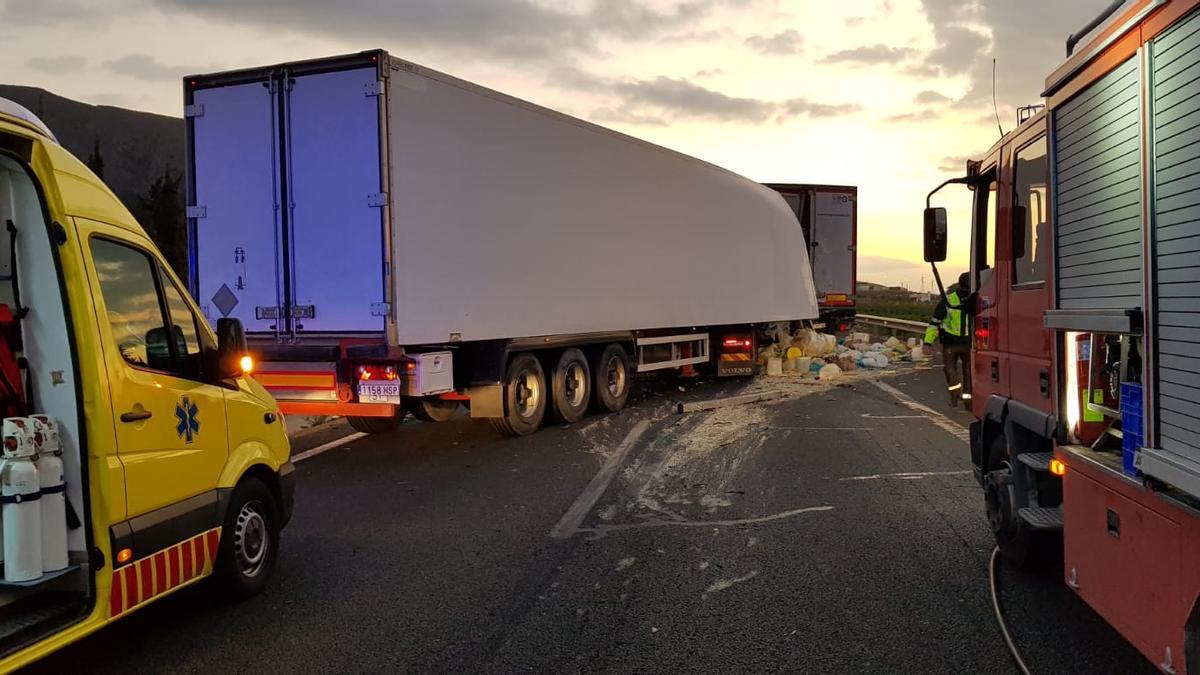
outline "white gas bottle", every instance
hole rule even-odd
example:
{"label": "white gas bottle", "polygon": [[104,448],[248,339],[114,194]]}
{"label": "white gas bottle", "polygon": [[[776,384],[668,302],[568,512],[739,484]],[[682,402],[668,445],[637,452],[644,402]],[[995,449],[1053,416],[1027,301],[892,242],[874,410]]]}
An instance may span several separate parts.
{"label": "white gas bottle", "polygon": [[35,460],[36,453],[32,420],[18,417],[3,419],[3,454],[5,461],[0,472],[0,519],[3,523],[4,579],[9,582],[21,582],[35,580],[42,575],[40,485]]}
{"label": "white gas bottle", "polygon": [[42,571],[46,573],[65,569],[68,565],[68,532],[66,516],[66,503],[64,469],[59,431],[57,421],[43,413],[31,416],[34,426],[34,434],[37,457],[36,464],[39,480],[40,490]]}

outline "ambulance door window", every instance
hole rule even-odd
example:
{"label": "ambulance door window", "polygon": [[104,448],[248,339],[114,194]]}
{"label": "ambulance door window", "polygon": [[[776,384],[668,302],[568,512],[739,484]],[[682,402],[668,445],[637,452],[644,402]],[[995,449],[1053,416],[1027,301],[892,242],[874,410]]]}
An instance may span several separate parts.
{"label": "ambulance door window", "polygon": [[178,359],[176,370],[182,377],[194,380],[200,380],[202,375],[202,357],[195,316],[183,299],[182,295],[166,273],[160,268],[159,273],[163,283],[170,325],[169,332],[174,342],[174,350]]}
{"label": "ambulance door window", "polygon": [[163,316],[152,262],[145,254],[133,248],[102,239],[94,239],[91,246],[96,269],[107,311],[107,318],[120,355],[130,365],[165,372],[173,371],[173,360],[170,347],[166,340]]}

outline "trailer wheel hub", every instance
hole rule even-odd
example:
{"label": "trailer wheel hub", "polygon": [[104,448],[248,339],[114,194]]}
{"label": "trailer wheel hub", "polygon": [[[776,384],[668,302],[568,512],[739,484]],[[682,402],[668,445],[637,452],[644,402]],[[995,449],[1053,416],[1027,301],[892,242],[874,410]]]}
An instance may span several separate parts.
{"label": "trailer wheel hub", "polygon": [[524,372],[516,379],[516,399],[519,415],[523,418],[532,417],[539,406],[542,395],[541,383],[535,374],[531,372]]}
{"label": "trailer wheel hub", "polygon": [[607,377],[607,385],[609,393],[615,397],[619,397],[625,389],[627,376],[625,367],[623,361],[619,358],[613,355],[608,361],[606,365]]}

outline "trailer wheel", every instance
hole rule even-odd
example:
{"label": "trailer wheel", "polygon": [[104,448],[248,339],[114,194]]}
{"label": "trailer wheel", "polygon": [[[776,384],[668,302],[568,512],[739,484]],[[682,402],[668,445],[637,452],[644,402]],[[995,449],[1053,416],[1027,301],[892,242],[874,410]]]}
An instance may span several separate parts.
{"label": "trailer wheel", "polygon": [[585,416],[591,399],[591,373],[587,360],[582,351],[577,348],[569,348],[562,353],[553,372],[552,396],[554,417],[561,422],[570,423],[577,422]]}
{"label": "trailer wheel", "polygon": [[1001,435],[994,440],[987,457],[984,478],[985,505],[988,519],[997,545],[1006,561],[1018,569],[1034,569],[1042,567],[1055,558],[1057,551],[1061,551],[1061,540],[1053,533],[1033,531],[1017,514],[1016,499],[1016,487],[1013,480],[1013,469],[1010,451],[1005,437]]}
{"label": "trailer wheel", "polygon": [[629,358],[622,346],[616,343],[607,345],[594,361],[592,366],[594,407],[601,412],[617,412],[625,407],[629,395],[631,376]]}
{"label": "trailer wheel", "polygon": [[509,364],[504,390],[505,416],[501,418],[492,418],[491,423],[500,433],[511,436],[522,436],[532,434],[541,426],[546,410],[547,389],[545,374],[540,362],[533,354],[526,352],[515,356]]}
{"label": "trailer wheel", "polygon": [[277,506],[273,493],[263,482],[254,478],[244,478],[234,489],[223,524],[214,571],[213,582],[225,597],[232,600],[242,600],[257,594],[267,585],[272,574],[279,550],[279,523]]}
{"label": "trailer wheel", "polygon": [[460,401],[434,398],[422,398],[410,402],[408,409],[416,419],[426,422],[446,422],[458,411]]}
{"label": "trailer wheel", "polygon": [[383,434],[393,431],[399,426],[406,416],[406,412],[403,408],[399,408],[394,416],[388,417],[369,417],[349,416],[346,418],[351,427],[356,431],[369,434]]}

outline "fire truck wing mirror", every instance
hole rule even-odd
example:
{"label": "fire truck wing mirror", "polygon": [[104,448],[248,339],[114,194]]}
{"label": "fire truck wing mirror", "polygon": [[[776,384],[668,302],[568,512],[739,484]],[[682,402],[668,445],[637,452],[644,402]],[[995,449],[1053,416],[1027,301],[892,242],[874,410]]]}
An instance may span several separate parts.
{"label": "fire truck wing mirror", "polygon": [[218,376],[222,379],[236,378],[247,374],[243,364],[243,358],[248,356],[248,347],[243,325],[239,319],[233,318],[222,318],[217,320],[217,335],[218,339],[217,360]]}
{"label": "fire truck wing mirror", "polygon": [[1026,240],[1027,236],[1026,227],[1028,225],[1027,218],[1027,210],[1025,206],[1017,204],[1013,206],[1012,213],[1012,260],[1022,260],[1026,255]]}
{"label": "fire truck wing mirror", "polygon": [[944,262],[947,256],[947,210],[942,207],[931,207],[924,210],[924,260],[929,263]]}

